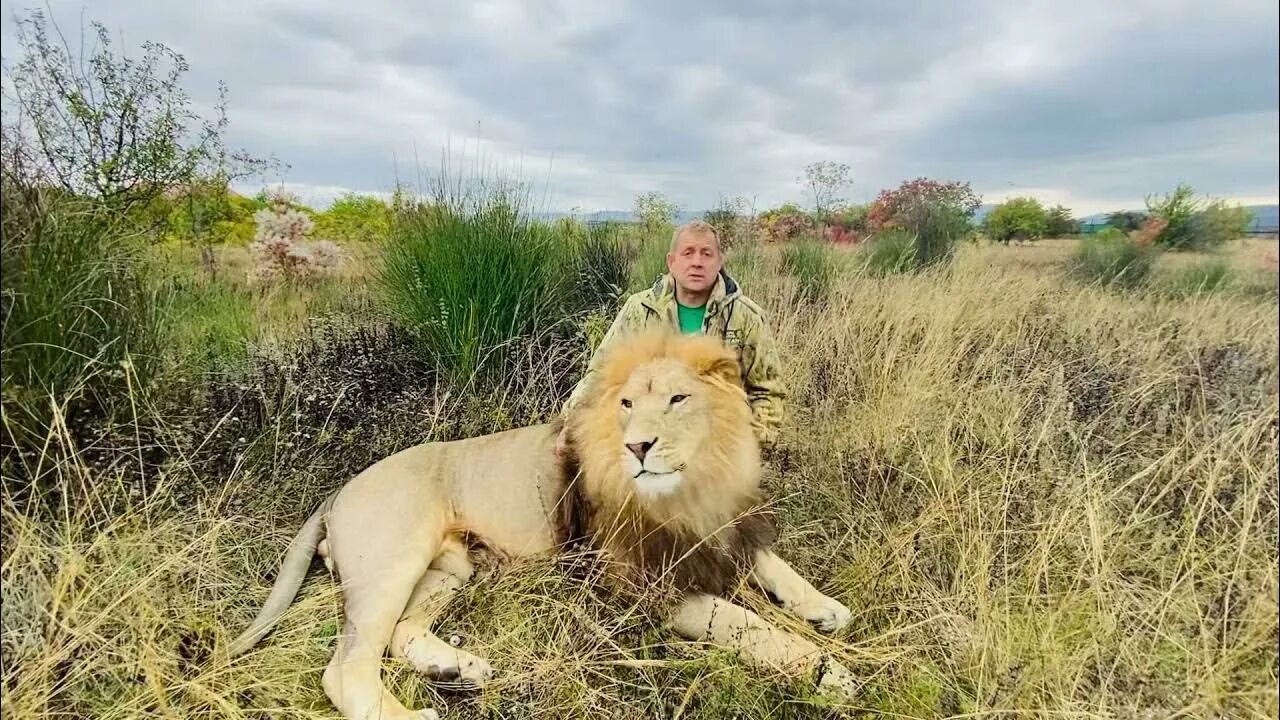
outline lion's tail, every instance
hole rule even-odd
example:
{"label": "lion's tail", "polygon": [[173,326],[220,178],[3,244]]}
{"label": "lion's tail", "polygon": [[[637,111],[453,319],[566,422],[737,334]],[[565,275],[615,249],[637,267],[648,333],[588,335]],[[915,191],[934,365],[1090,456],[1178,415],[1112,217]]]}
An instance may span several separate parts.
{"label": "lion's tail", "polygon": [[318,545],[323,536],[324,516],[332,506],[336,493],[325,500],[306,521],[290,543],[273,587],[264,605],[250,626],[228,645],[228,657],[235,657],[251,649],[269,633],[292,602],[302,584]]}

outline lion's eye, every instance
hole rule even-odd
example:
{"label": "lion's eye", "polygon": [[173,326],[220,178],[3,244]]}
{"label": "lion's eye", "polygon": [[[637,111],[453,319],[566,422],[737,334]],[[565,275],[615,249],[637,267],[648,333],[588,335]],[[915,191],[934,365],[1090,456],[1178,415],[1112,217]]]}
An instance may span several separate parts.
{"label": "lion's eye", "polygon": [[621,402],[622,407],[629,409],[632,407],[632,402],[628,399],[623,398]]}
{"label": "lion's eye", "polygon": [[670,401],[672,405],[680,403],[684,401],[688,398],[688,395],[682,394],[678,394],[673,396],[672,396]]}

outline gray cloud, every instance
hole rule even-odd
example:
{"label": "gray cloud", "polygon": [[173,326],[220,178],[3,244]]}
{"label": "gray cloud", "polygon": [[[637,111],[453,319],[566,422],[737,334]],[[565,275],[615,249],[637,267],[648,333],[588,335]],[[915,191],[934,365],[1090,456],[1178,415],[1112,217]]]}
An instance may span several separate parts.
{"label": "gray cloud", "polygon": [[[302,187],[387,190],[397,176],[413,176],[415,156],[433,166],[442,146],[543,185],[554,208],[627,208],[638,192],[661,189],[688,207],[705,207],[722,195],[746,195],[764,206],[802,196],[795,179],[806,163],[822,159],[845,160],[855,168],[854,200],[918,174],[967,179],[990,197],[1030,191],[1085,212],[1135,201],[1187,179],[1201,191],[1251,200],[1274,199],[1278,191],[1277,7],[1272,3],[1137,2],[1013,3],[776,2],[650,3],[571,0],[537,3],[502,0],[422,6],[377,0],[362,3],[247,1],[200,7],[144,1],[89,6],[87,11],[132,42],[160,39],[188,56],[193,96],[208,101],[219,78],[231,86],[232,141],[259,153],[274,153],[292,165],[286,181]],[[54,14],[64,26],[78,23],[80,4],[53,2]],[[6,55],[10,52],[14,3],[4,0]]]}

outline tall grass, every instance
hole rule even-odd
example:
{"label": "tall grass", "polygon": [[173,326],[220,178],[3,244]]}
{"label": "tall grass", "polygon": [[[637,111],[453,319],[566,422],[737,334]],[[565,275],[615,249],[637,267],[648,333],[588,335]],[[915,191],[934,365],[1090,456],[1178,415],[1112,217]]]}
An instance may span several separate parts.
{"label": "tall grass", "polygon": [[836,276],[836,262],[833,249],[828,243],[812,238],[804,238],[785,244],[782,250],[782,269],[797,280],[801,297],[812,302],[824,300],[828,296]]}
{"label": "tall grass", "polygon": [[670,250],[672,227],[660,225],[657,229],[641,227],[628,228],[630,240],[635,250],[635,258],[630,278],[630,291],[637,292],[652,286],[658,278],[667,272],[666,257]]}
{"label": "tall grass", "polygon": [[1237,279],[1229,263],[1221,258],[1216,258],[1197,262],[1166,271],[1158,280],[1158,288],[1164,293],[1178,297],[1185,297],[1202,294],[1220,292],[1231,288],[1237,284]]}
{"label": "tall grass", "polygon": [[[1194,301],[1101,293],[1052,274],[999,264],[999,249],[965,247],[950,272],[897,275],[833,287],[830,303],[801,306],[770,290],[789,283],[768,275],[753,287],[785,356],[790,417],[765,479],[781,527],[780,553],[817,586],[851,606],[855,623],[838,637],[820,637],[749,590],[739,598],[773,621],[810,637],[861,675],[855,701],[834,710],[809,701],[805,688],[745,667],[730,654],[679,641],[650,619],[543,560],[480,574],[452,600],[437,626],[495,662],[502,675],[482,693],[444,692],[396,660],[386,663],[391,690],[413,706],[432,705],[447,717],[680,718],[977,717],[1276,717],[1280,594],[1277,402],[1280,321],[1275,302],[1222,293]],[[319,680],[341,622],[340,581],[317,570],[277,631],[252,653],[228,662],[219,649],[251,619],[268,590],[281,550],[314,503],[349,476],[336,470],[352,452],[473,429],[471,417],[498,428],[552,412],[567,358],[531,354],[525,367],[484,389],[486,401],[424,388],[402,405],[327,433],[320,451],[290,456],[284,443],[319,443],[317,427],[345,411],[339,387],[314,402],[282,407],[208,494],[175,513],[166,494],[200,476],[188,446],[173,446],[164,487],[106,514],[107,498],[67,506],[52,519],[28,515],[4,502],[2,703],[11,717],[260,717],[332,717]],[[41,464],[53,483],[84,483],[100,496],[119,492],[115,476],[97,469],[69,440],[52,439]],[[229,440],[200,436],[182,442],[239,447],[234,431]],[[529,415],[508,414],[510,397],[529,404]]]}
{"label": "tall grass", "polygon": [[485,371],[500,369],[514,341],[543,334],[577,310],[572,301],[583,297],[576,283],[581,268],[574,239],[553,226],[530,219],[511,195],[493,194],[404,209],[395,219],[379,281],[388,315],[396,322],[416,333],[439,368],[456,381],[469,382]]}
{"label": "tall grass", "polygon": [[3,216],[2,284],[3,288],[3,379],[8,448],[24,445],[23,435],[42,433],[52,419],[49,410],[52,398],[78,411],[107,414],[113,401],[126,393],[126,376],[147,382],[155,365],[159,334],[158,302],[141,273],[139,248],[130,226],[117,213],[80,200],[30,188],[17,188],[6,183]]}
{"label": "tall grass", "polygon": [[1137,243],[1118,231],[1104,232],[1084,238],[1079,242],[1068,261],[1067,269],[1069,274],[1081,282],[1103,287],[1136,288],[1146,283],[1151,273],[1156,253],[1153,248]]}
{"label": "tall grass", "polygon": [[859,251],[859,264],[862,271],[872,275],[879,276],[910,272],[918,267],[916,260],[916,237],[906,230],[898,229],[891,229],[874,234]]}

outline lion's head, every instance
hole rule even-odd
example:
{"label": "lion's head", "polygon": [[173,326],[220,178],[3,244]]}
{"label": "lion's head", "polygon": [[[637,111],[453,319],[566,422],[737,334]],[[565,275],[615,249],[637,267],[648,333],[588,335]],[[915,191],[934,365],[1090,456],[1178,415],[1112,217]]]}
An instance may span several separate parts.
{"label": "lion's head", "polygon": [[716,591],[749,560],[753,550],[772,541],[771,528],[758,512],[759,453],[736,354],[714,338],[657,332],[620,339],[603,361],[591,393],[570,418],[570,434],[581,469],[581,492],[590,507],[592,520],[588,523],[599,542],[641,567],[661,565],[666,575],[676,559],[682,567],[673,569],[678,583]]}

